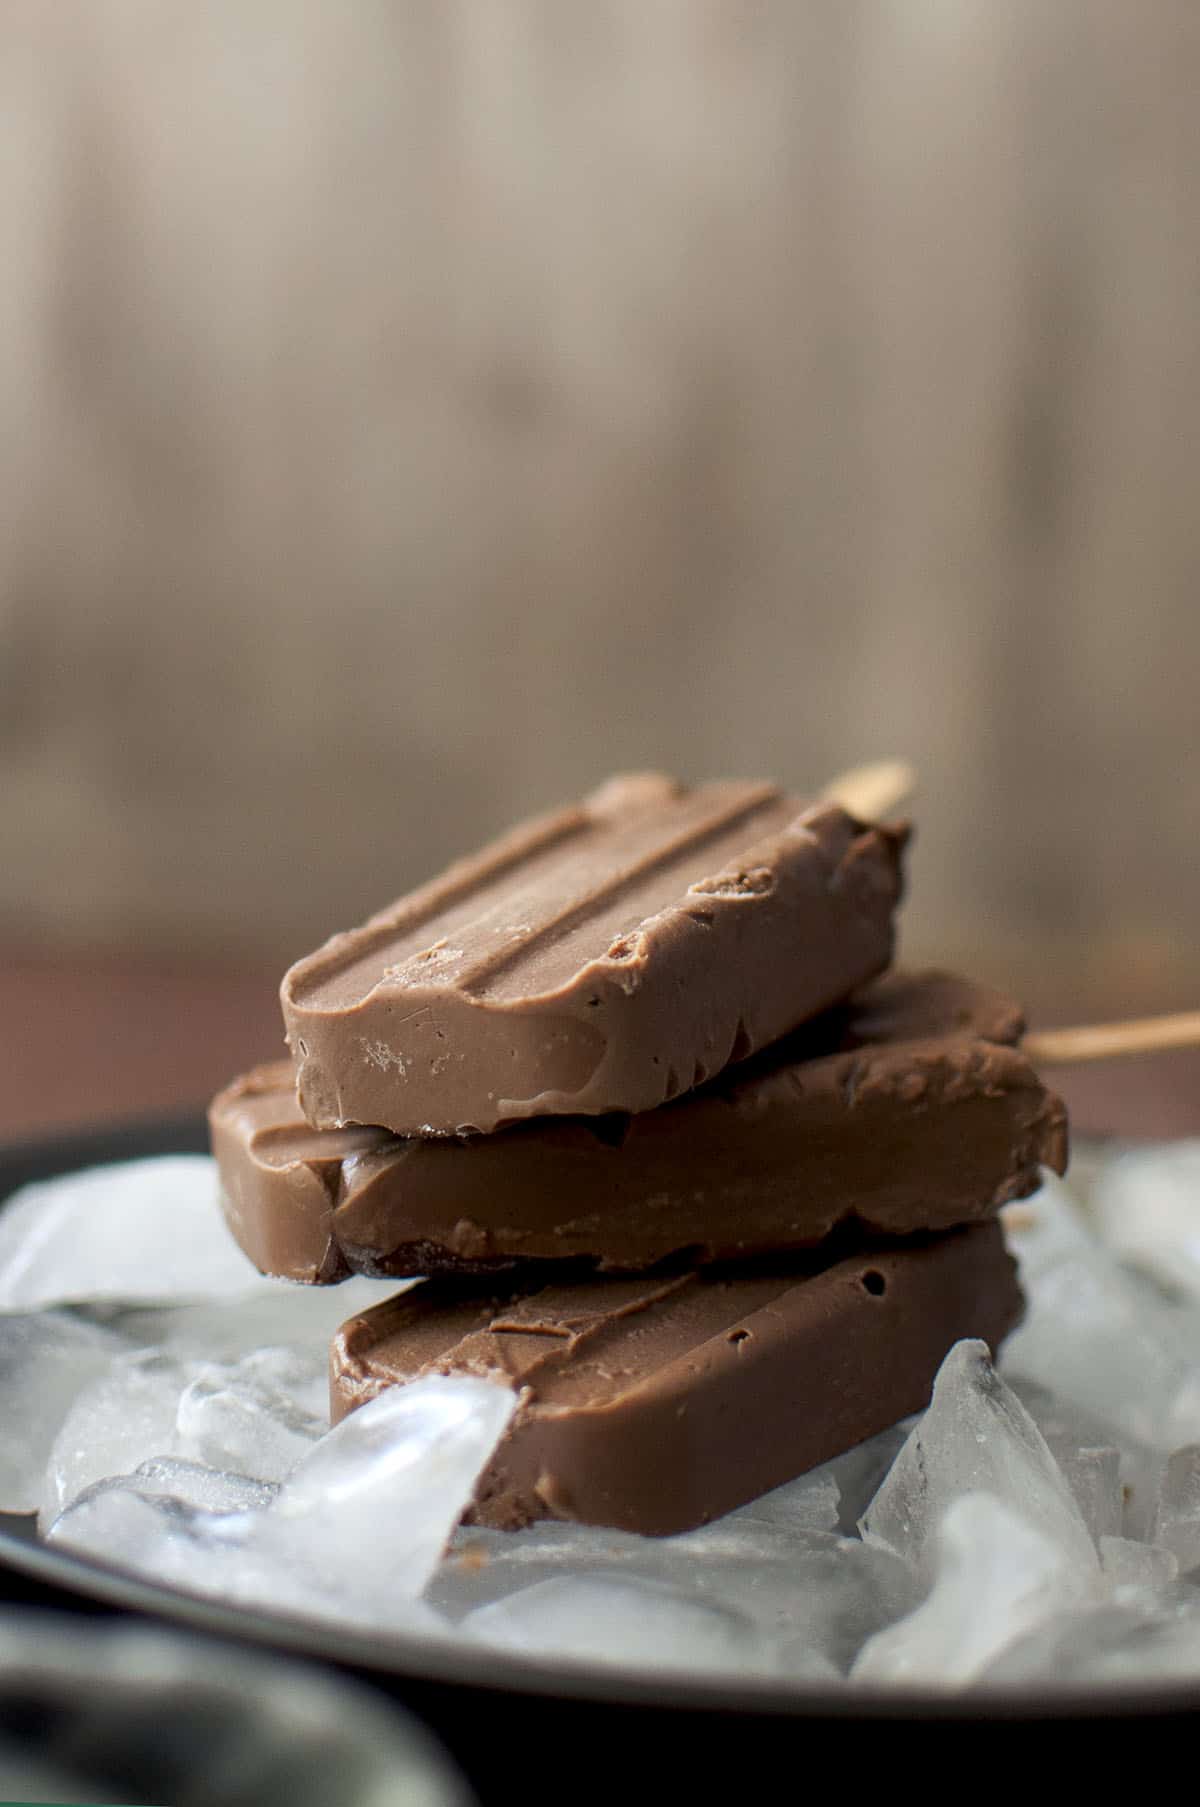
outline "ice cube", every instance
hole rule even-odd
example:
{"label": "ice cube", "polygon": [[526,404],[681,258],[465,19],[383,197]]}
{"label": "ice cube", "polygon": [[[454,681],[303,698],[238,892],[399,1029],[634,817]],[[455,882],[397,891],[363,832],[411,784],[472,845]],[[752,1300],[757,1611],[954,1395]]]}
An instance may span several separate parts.
{"label": "ice cube", "polygon": [[819,1656],[829,1673],[845,1670],[867,1636],[915,1606],[920,1592],[910,1568],[890,1552],[828,1533],[749,1519],[737,1511],[703,1529],[669,1538],[648,1538],[601,1528],[545,1522],[516,1533],[496,1533],[469,1527],[460,1531],[429,1589],[429,1600],[453,1619],[543,1580],[604,1575],[662,1586],[702,1603],[728,1608],[793,1653],[802,1647]]}
{"label": "ice cube", "polygon": [[310,1414],[285,1388],[305,1385],[309,1363],[285,1350],[260,1350],[234,1363],[221,1364],[181,1358],[161,1350],[143,1350],[114,1361],[80,1396],[65,1422],[50,1454],[43,1497],[43,1523],[48,1522],[86,1487],[101,1478],[128,1474],[150,1458],[176,1456],[264,1481],[280,1481],[326,1431],[327,1419]]}
{"label": "ice cube", "polygon": [[[285,1349],[308,1362],[309,1410],[318,1399],[328,1402],[328,1348],[333,1335],[348,1318],[406,1289],[409,1283],[355,1278],[340,1285],[319,1287],[304,1286],[279,1279],[260,1279],[252,1290],[231,1298],[188,1303],[164,1308],[143,1308],[119,1315],[116,1326],[129,1340],[168,1348],[181,1356],[213,1360],[237,1360],[268,1347]],[[252,1271],[245,1265],[244,1277]]]}
{"label": "ice cube", "polygon": [[182,1392],[177,1405],[175,1449],[178,1454],[217,1469],[226,1469],[266,1481],[281,1481],[327,1430],[327,1421],[313,1415],[263,1377],[271,1369],[253,1356],[234,1366],[207,1363]]}
{"label": "ice cube", "polygon": [[1103,1575],[1110,1587],[1114,1600],[1121,1602],[1130,1597],[1140,1599],[1171,1588],[1178,1576],[1179,1566],[1176,1557],[1169,1550],[1119,1536],[1102,1536],[1099,1541],[1099,1551]]}
{"label": "ice cube", "polygon": [[[206,1512],[150,1483],[144,1488],[133,1475],[107,1478],[86,1488],[47,1530],[46,1541],[113,1567],[127,1569],[159,1582],[205,1594],[231,1592],[240,1548],[255,1514],[247,1512],[226,1515]],[[226,1530],[223,1541],[213,1534],[218,1523]]]}
{"label": "ice cube", "polygon": [[1200,1314],[1165,1298],[1150,1280],[1121,1266],[1111,1251],[1092,1234],[1059,1185],[1048,1184],[1022,1207],[1032,1221],[1009,1238],[1020,1260],[1028,1304],[1027,1318],[1006,1342],[999,1363],[1006,1378],[1036,1382],[1142,1444],[1164,1452],[1186,1441],[1200,1441]]}
{"label": "ice cube", "polygon": [[44,1312],[0,1315],[0,1396],[4,1403],[4,1417],[0,1429],[0,1510],[16,1513],[35,1512],[41,1496],[42,1480],[51,1447],[75,1397],[127,1346],[119,1336],[64,1309]]}
{"label": "ice cube", "polygon": [[208,1157],[180,1155],[109,1165],[26,1186],[11,1198],[0,1217],[0,1310],[16,1311],[81,1299],[161,1300],[242,1294],[255,1286],[254,1272],[226,1229],[219,1206],[215,1165]]}
{"label": "ice cube", "polygon": [[839,1495],[838,1514],[835,1528],[847,1536],[856,1533],[858,1522],[889,1472],[895,1459],[918,1420],[919,1414],[906,1419],[834,1458],[817,1472],[830,1474],[837,1484]]}
{"label": "ice cube", "polygon": [[728,1529],[740,1523],[763,1523],[796,1530],[832,1531],[837,1527],[840,1493],[837,1478],[827,1465],[776,1488],[728,1514],[720,1523]]}
{"label": "ice cube", "polygon": [[1173,1452],[1167,1461],[1162,1473],[1152,1521],[1151,1541],[1173,1553],[1177,1559],[1181,1574],[1188,1575],[1200,1567],[1200,1446],[1190,1445]]}
{"label": "ice cube", "polygon": [[[1162,1457],[1077,1404],[1059,1398],[1037,1383],[1006,1374],[1007,1381],[1035,1421],[1072,1490],[1095,1537],[1103,1533],[1142,1537],[1148,1534]],[[1112,1524],[1111,1457],[1102,1453],[1115,1446],[1118,1458],[1120,1518]]]}
{"label": "ice cube", "polygon": [[276,1553],[287,1563],[302,1567],[344,1596],[348,1612],[373,1615],[397,1598],[418,1596],[424,1589],[494,1447],[517,1403],[512,1390],[473,1378],[433,1376],[388,1390],[349,1415],[302,1459],[259,1524],[259,1547]]}
{"label": "ice cube", "polygon": [[[445,1628],[439,1617],[419,1601],[387,1587],[387,1575],[380,1576],[377,1596],[369,1603],[327,1564],[317,1573],[281,1542],[255,1483],[246,1483],[243,1477],[215,1477],[197,1486],[196,1477],[168,1471],[155,1474],[151,1463],[140,1474],[105,1480],[87,1489],[51,1526],[46,1541],[107,1566],[130,1571],[161,1585],[255,1609],[330,1623],[345,1631],[364,1627],[439,1636]],[[238,1503],[235,1510],[214,1510],[198,1503],[205,1498],[224,1507]],[[164,1480],[175,1490],[162,1491]]]}
{"label": "ice cube", "polygon": [[1200,1138],[1130,1150],[1104,1166],[1090,1190],[1089,1205],[1105,1242],[1124,1260],[1144,1269],[1165,1287],[1200,1300]]}
{"label": "ice cube", "polygon": [[42,1495],[41,1522],[44,1528],[92,1483],[109,1477],[127,1475],[149,1458],[174,1454],[179,1395],[198,1373],[198,1364],[180,1363],[168,1355],[153,1351],[141,1351],[120,1357],[78,1394],[55,1440],[48,1461]]}
{"label": "ice cube", "polygon": [[[673,1584],[684,1566],[671,1538],[649,1538],[610,1528],[544,1519],[518,1531],[499,1531],[477,1526],[463,1526],[452,1536],[443,1559],[426,1590],[429,1601],[456,1621],[475,1608],[544,1580],[564,1576],[581,1577],[596,1573],[626,1574]],[[694,1552],[689,1561],[694,1568],[698,1559]]]}
{"label": "ice cube", "polygon": [[962,1341],[948,1353],[936,1378],[931,1405],[915,1427],[862,1520],[864,1537],[905,1557],[925,1580],[932,1579],[936,1550],[935,1533],[952,1502],[966,1493],[986,1493],[1007,1504],[1063,1554],[1066,1563],[1094,1573],[1097,1565],[1096,1551],[1079,1508],[1031,1416],[996,1373],[982,1341]]}
{"label": "ice cube", "polygon": [[613,1573],[546,1579],[469,1613],[462,1628],[480,1641],[544,1660],[569,1660],[628,1669],[662,1669],[692,1672],[779,1675],[785,1667],[780,1650],[732,1610],[698,1601],[663,1583]]}
{"label": "ice cube", "polygon": [[87,1488],[55,1522],[47,1534],[47,1542],[104,1565],[132,1572],[159,1584],[235,1604],[261,1606],[291,1615],[329,1616],[329,1604],[320,1589],[312,1586],[302,1569],[293,1570],[268,1553],[264,1561],[255,1547],[255,1529],[265,1515],[262,1511],[208,1512],[154,1487],[142,1487],[134,1475],[109,1479]]}
{"label": "ice cube", "polygon": [[1121,1453],[1113,1447],[1083,1447],[1052,1452],[1093,1539],[1121,1538],[1125,1514],[1125,1504],[1120,1473]]}
{"label": "ice cube", "polygon": [[1125,1684],[1182,1679],[1193,1681],[1200,1673],[1200,1615],[1193,1604],[1151,1605],[1106,1604],[1055,1615],[1011,1645],[985,1670],[985,1681],[1010,1684],[1042,1680],[1067,1685]]}
{"label": "ice cube", "polygon": [[564,1572],[587,1572],[594,1568],[617,1569],[636,1568],[648,1545],[668,1540],[651,1540],[625,1531],[546,1519],[519,1530],[505,1531],[474,1525],[460,1526],[449,1540],[441,1568],[428,1587],[429,1598],[448,1611],[450,1600],[461,1595],[463,1610]]}
{"label": "ice cube", "polygon": [[[192,1542],[207,1535],[207,1527],[219,1519],[231,1525],[237,1516],[260,1511],[272,1503],[278,1488],[268,1484],[171,1458],[157,1458],[140,1465],[132,1474],[105,1478],[90,1485],[69,1506],[47,1535],[47,1541],[65,1541],[102,1559],[121,1562],[130,1567],[145,1566],[136,1549],[136,1538],[128,1550],[93,1538],[86,1528],[125,1523],[125,1508],[103,1505],[109,1495],[132,1496],[154,1508],[157,1518],[149,1522],[154,1526],[151,1547],[162,1528],[186,1527]],[[129,1519],[135,1524],[141,1510]]]}
{"label": "ice cube", "polygon": [[864,1647],[852,1672],[854,1681],[961,1687],[973,1681],[1008,1646],[1050,1616],[1093,1596],[1100,1586],[1093,1559],[1091,1567],[1075,1558],[1059,1535],[1050,1535],[1003,1501],[986,1493],[965,1493],[954,1500],[944,1514],[935,1538],[934,1585],[928,1597],[910,1616],[876,1634]]}
{"label": "ice cube", "polygon": [[824,1532],[788,1535],[788,1553],[779,1548],[773,1560],[711,1556],[679,1566],[678,1583],[699,1598],[728,1606],[796,1649],[802,1645],[817,1653],[839,1673],[846,1672],[867,1638],[916,1606],[920,1591],[910,1567],[890,1551]]}
{"label": "ice cube", "polygon": [[126,1485],[143,1494],[168,1496],[199,1512],[225,1514],[260,1510],[272,1502],[278,1491],[277,1486],[242,1474],[212,1469],[202,1464],[178,1458],[162,1457],[143,1462],[130,1476],[95,1483],[91,1491]]}
{"label": "ice cube", "polygon": [[244,1377],[285,1397],[296,1407],[320,1421],[324,1429],[329,1429],[329,1357],[327,1344],[323,1338],[319,1348],[311,1349],[292,1346],[257,1348],[239,1357],[239,1371]]}

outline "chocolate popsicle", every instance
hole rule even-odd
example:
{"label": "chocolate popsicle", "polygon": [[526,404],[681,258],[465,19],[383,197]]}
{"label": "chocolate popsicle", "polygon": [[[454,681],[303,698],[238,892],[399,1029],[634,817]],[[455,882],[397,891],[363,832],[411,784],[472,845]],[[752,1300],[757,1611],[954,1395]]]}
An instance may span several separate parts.
{"label": "chocolate popsicle", "polygon": [[313,1131],[301,1116],[288,1063],[262,1067],[217,1095],[209,1112],[225,1212],[235,1237],[260,1270],[309,1283],[336,1281],[355,1271],[379,1276],[491,1271],[519,1260],[584,1259],[610,1271],[639,1271],[683,1252],[701,1264],[812,1246],[844,1222],[884,1235],[941,1229],[986,1216],[1002,1203],[1036,1189],[1039,1165],[1066,1166],[1064,1109],[1013,1044],[1023,1027],[1018,1007],[999,993],[947,974],[891,975],[782,1043],[660,1110],[632,1117],[540,1120],[488,1137],[399,1140],[375,1130]]}
{"label": "chocolate popsicle", "polygon": [[787,1271],[719,1270],[541,1287],[527,1276],[515,1289],[485,1292],[459,1281],[429,1281],[346,1322],[333,1342],[331,1376],[334,1420],[386,1388],[434,1372],[492,1378],[521,1394],[516,1414],[480,1481],[469,1518],[506,1529],[548,1516],[658,1535],[691,1529],[821,1463],[925,1404],[942,1357],[960,1337],[981,1337],[995,1347],[1022,1312],[1014,1265],[995,1220],[930,1238]]}
{"label": "chocolate popsicle", "polygon": [[407,1137],[487,1131],[532,1116],[649,1111],[767,1045],[888,966],[907,830],[863,825],[830,802],[807,806],[765,783],[726,782],[690,789],[660,774],[616,778],[578,804],[519,827],[349,933],[336,936],[285,974],[280,996],[304,1115],[317,1128],[379,1124]]}

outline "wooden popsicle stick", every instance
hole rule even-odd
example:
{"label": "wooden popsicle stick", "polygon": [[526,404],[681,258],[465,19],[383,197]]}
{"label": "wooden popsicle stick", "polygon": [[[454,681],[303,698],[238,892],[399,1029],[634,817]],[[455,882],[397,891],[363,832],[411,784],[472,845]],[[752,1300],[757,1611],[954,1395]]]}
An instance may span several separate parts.
{"label": "wooden popsicle stick", "polygon": [[917,784],[916,770],[909,762],[899,759],[888,759],[863,764],[849,769],[835,777],[824,789],[822,795],[826,800],[840,804],[848,813],[865,822],[881,821],[912,796]]}
{"label": "wooden popsicle stick", "polygon": [[1037,1031],[1026,1034],[1022,1042],[1023,1051],[1037,1064],[1061,1064],[1094,1061],[1121,1056],[1200,1046],[1200,1011],[1171,1013],[1148,1018]]}

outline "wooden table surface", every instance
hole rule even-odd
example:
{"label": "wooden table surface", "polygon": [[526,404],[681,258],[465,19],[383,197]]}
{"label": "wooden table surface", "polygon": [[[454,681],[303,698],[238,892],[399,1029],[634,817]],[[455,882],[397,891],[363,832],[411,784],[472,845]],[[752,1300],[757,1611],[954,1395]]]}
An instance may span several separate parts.
{"label": "wooden table surface", "polygon": [[[277,994],[278,968],[9,952],[0,959],[0,1140],[201,1107],[233,1075],[284,1052]],[[1047,1078],[1066,1096],[1076,1130],[1131,1135],[1200,1134],[1200,1052],[1186,1052],[1055,1069]]]}

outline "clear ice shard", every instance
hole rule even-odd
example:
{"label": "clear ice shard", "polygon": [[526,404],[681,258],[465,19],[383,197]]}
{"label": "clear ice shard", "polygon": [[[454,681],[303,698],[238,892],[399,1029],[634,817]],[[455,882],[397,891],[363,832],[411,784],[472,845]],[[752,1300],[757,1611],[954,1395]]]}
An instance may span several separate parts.
{"label": "clear ice shard", "polygon": [[177,1404],[175,1452],[213,1468],[229,1470],[266,1481],[281,1481],[327,1430],[327,1420],[315,1416],[261,1376],[262,1363],[255,1364],[259,1371],[247,1373],[243,1362],[232,1368],[208,1363],[183,1390]]}
{"label": "clear ice shard", "polygon": [[464,1630],[479,1640],[536,1658],[575,1661],[624,1668],[777,1675],[785,1671],[782,1652],[732,1609],[696,1599],[669,1585],[635,1576],[599,1573],[548,1578],[473,1611],[463,1622]]}
{"label": "clear ice shard", "polygon": [[89,1486],[108,1477],[127,1475],[149,1458],[169,1455],[174,1452],[177,1404],[182,1390],[196,1374],[196,1365],[182,1365],[168,1355],[152,1351],[141,1351],[119,1357],[78,1394],[56,1437],[47,1463],[41,1502],[41,1522],[44,1528]]}
{"label": "clear ice shard", "polygon": [[428,1599],[452,1619],[460,1619],[475,1606],[505,1597],[544,1580],[604,1576],[648,1583],[730,1610],[788,1650],[808,1649],[832,1672],[844,1672],[868,1635],[914,1607],[921,1593],[909,1566],[891,1553],[835,1534],[757,1523],[736,1512],[700,1530],[664,1539],[547,1521],[512,1534],[463,1527],[430,1587]]}
{"label": "clear ice shard", "polygon": [[1094,1415],[1128,1438],[1163,1452],[1200,1438],[1200,1313],[1164,1296],[1150,1280],[1125,1268],[1093,1233],[1061,1184],[1049,1178],[1037,1195],[1023,1202],[1009,1241],[1019,1260],[1029,1308],[1024,1322],[1006,1341],[999,1364],[1006,1378],[1033,1382]]}
{"label": "clear ice shard", "polygon": [[156,1485],[153,1475],[144,1486],[137,1475],[109,1477],[86,1488],[47,1530],[46,1541],[113,1567],[130,1570],[148,1579],[202,1594],[219,1594],[230,1591],[245,1534],[255,1515],[244,1510],[232,1513],[209,1512]]}
{"label": "clear ice shard", "polygon": [[[106,1566],[129,1571],[160,1585],[280,1615],[319,1620],[344,1630],[368,1628],[372,1616],[355,1617],[353,1597],[340,1588],[333,1589],[289,1563],[262,1533],[271,1509],[206,1510],[179,1496],[142,1483],[140,1475],[110,1479],[89,1489],[53,1524],[46,1541]],[[389,1593],[384,1615],[382,1600],[376,1603],[375,1622],[384,1616],[388,1631],[440,1635],[442,1621],[419,1601]],[[224,1488],[227,1497],[236,1497],[236,1476]]]}
{"label": "clear ice shard", "polygon": [[35,1512],[41,1499],[42,1479],[54,1440],[76,1397],[104,1366],[127,1347],[117,1334],[65,1310],[0,1315],[0,1397],[4,1399],[6,1416],[0,1440],[0,1510],[15,1513]]}
{"label": "clear ice shard", "polygon": [[251,1510],[241,1503],[255,1483],[239,1476],[202,1481],[163,1462],[86,1489],[50,1528],[47,1540],[171,1585],[282,1613],[322,1618],[346,1627],[441,1630],[442,1621],[417,1601],[516,1402],[511,1391],[475,1379],[432,1377],[388,1392],[358,1410],[315,1446],[266,1504]]}
{"label": "clear ice shard", "polygon": [[432,1376],[387,1391],[349,1415],[303,1458],[282,1487],[270,1512],[259,1521],[260,1545],[293,1566],[301,1566],[334,1591],[345,1591],[347,1611],[375,1611],[381,1598],[416,1597],[423,1591],[493,1449],[516,1406],[512,1390],[473,1378]]}
{"label": "clear ice shard", "polygon": [[997,1375],[982,1341],[962,1341],[949,1352],[939,1370],[929,1408],[913,1430],[862,1520],[863,1536],[905,1558],[925,1581],[932,1580],[936,1559],[936,1535],[949,1508],[961,1495],[983,1493],[1014,1509],[1030,1527],[1061,1551],[1066,1564],[1095,1572],[1098,1558],[1086,1522],[1036,1424],[1014,1393]]}
{"label": "clear ice shard", "polygon": [[282,1480],[325,1431],[327,1418],[319,1418],[297,1400],[295,1389],[307,1398],[310,1363],[286,1350],[265,1349],[230,1364],[203,1362],[156,1350],[142,1350],[113,1359],[77,1396],[61,1427],[48,1457],[41,1501],[42,1523],[48,1523],[89,1485],[108,1476],[125,1476],[152,1458],[178,1457],[264,1481]]}
{"label": "clear ice shard", "polygon": [[226,1228],[219,1207],[215,1165],[208,1157],[180,1155],[105,1166],[26,1186],[9,1200],[0,1216],[0,1311],[27,1311],[44,1305],[83,1300],[159,1300],[244,1294],[256,1285],[254,1276]]}
{"label": "clear ice shard", "polygon": [[1142,1268],[1169,1291],[1185,1293],[1200,1301],[1200,1138],[1129,1150],[1104,1165],[1090,1189],[1089,1203],[1105,1242],[1121,1259]]}
{"label": "clear ice shard", "polygon": [[934,1584],[927,1598],[910,1616],[876,1634],[864,1647],[851,1673],[855,1681],[959,1688],[974,1682],[1004,1649],[1048,1618],[1095,1595],[1099,1587],[1094,1554],[1090,1565],[1076,1559],[1058,1536],[1050,1535],[999,1499],[984,1493],[966,1493],[955,1499],[942,1516],[935,1540]]}

